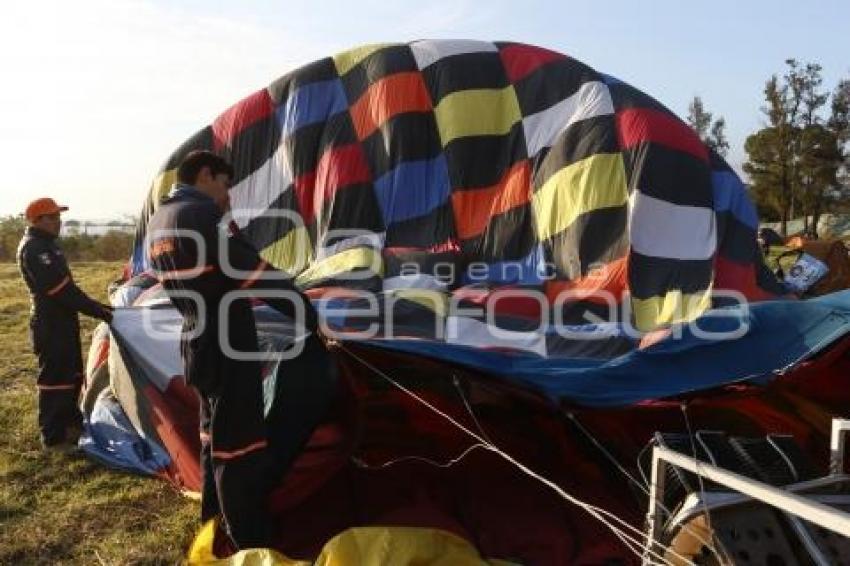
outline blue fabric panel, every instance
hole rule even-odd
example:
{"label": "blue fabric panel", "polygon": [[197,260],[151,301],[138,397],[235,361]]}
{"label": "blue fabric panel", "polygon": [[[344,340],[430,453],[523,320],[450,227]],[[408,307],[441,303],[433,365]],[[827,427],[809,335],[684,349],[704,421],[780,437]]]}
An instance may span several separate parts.
{"label": "blue fabric panel", "polygon": [[462,274],[461,284],[465,285],[485,282],[495,284],[518,285],[542,285],[547,278],[547,267],[542,244],[537,244],[526,257],[519,260],[487,264],[486,272],[484,269],[464,270]]}
{"label": "blue fabric panel", "polygon": [[450,191],[448,170],[444,155],[442,154],[433,159],[407,162],[402,163],[375,181],[374,188],[382,212],[385,225],[425,215],[447,201]]}
{"label": "blue fabric panel", "polygon": [[744,185],[736,175],[728,171],[712,171],[712,181],[714,200],[714,210],[718,212],[730,211],[736,219],[755,230],[759,224],[756,210],[746,194]]}
{"label": "blue fabric panel", "polygon": [[143,249],[141,244],[135,246],[131,258],[131,275],[136,275],[148,269],[148,267]]}
{"label": "blue fabric panel", "polygon": [[302,127],[313,123],[325,121],[328,117],[348,109],[347,99],[340,79],[330,80],[307,84],[299,88],[287,98],[286,103],[278,107],[275,111],[278,123],[281,125],[282,137],[286,138]]}
{"label": "blue fabric panel", "polygon": [[621,80],[613,76],[603,73],[599,73],[600,76],[605,84],[609,86],[617,84],[625,84]]}

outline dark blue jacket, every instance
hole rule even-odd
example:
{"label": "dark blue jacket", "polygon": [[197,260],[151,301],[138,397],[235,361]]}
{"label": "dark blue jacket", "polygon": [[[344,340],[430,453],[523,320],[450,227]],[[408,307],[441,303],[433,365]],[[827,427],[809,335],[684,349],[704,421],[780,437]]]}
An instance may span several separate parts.
{"label": "dark blue jacket", "polygon": [[100,319],[108,318],[109,313],[102,304],[90,298],[75,284],[64,255],[57,243],[54,235],[33,227],[28,227],[17,251],[17,260],[20,271],[29,289],[31,296],[33,317],[40,320],[60,322],[76,321],[78,312]]}

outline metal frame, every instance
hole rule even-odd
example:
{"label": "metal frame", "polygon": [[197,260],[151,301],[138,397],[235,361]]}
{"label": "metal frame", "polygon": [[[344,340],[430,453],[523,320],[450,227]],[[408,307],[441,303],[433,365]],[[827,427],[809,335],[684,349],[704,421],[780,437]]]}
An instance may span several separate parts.
{"label": "metal frame", "polygon": [[[850,537],[850,514],[784,489],[767,484],[718,467],[662,446],[655,446],[653,450],[649,502],[647,517],[647,537],[643,559],[648,562],[652,548],[659,543],[664,524],[661,509],[665,487],[666,465],[673,465],[695,474],[759,501],[846,537]],[[835,475],[840,474],[843,467],[846,434],[850,431],[850,420],[834,419],[832,427],[830,468]]]}
{"label": "metal frame", "polygon": [[845,448],[847,433],[850,432],[850,420],[846,419],[833,419],[832,423],[830,449],[830,474],[836,475],[844,473],[845,453]]}

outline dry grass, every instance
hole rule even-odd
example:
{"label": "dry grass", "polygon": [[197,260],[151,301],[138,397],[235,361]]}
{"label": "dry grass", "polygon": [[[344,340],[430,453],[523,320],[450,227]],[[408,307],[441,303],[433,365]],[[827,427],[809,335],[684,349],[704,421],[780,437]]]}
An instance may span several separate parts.
{"label": "dry grass", "polygon": [[[0,564],[174,564],[182,559],[196,528],[197,504],[183,498],[167,484],[159,480],[115,472],[91,462],[84,457],[44,453],[40,449],[36,420],[35,365],[28,338],[29,298],[14,264],[0,264],[0,358],[4,362],[0,371]],[[120,264],[93,262],[72,265],[78,285],[91,295],[105,300],[107,284],[120,272]],[[82,317],[82,337],[86,353],[94,321]]]}

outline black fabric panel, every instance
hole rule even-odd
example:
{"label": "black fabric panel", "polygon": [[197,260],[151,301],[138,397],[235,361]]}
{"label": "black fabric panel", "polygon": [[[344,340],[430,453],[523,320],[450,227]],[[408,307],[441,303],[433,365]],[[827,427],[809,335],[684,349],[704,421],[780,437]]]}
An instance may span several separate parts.
{"label": "black fabric panel", "polygon": [[689,154],[649,142],[645,142],[623,151],[624,160],[630,194],[636,189],[649,196],[678,205],[703,207],[713,209],[713,192],[711,172],[707,163]]}
{"label": "black fabric panel", "polygon": [[[365,314],[355,314],[356,309],[371,309],[368,301],[360,299],[347,299],[346,308],[349,312],[340,326],[329,320],[332,327],[339,330],[358,331],[367,331],[373,324],[378,327],[378,337],[397,337],[403,336],[430,339],[434,340],[444,335],[444,319],[432,310],[415,302],[401,298],[389,299],[378,301],[379,310],[377,315]],[[383,323],[387,320],[393,321],[391,329]]]}
{"label": "black fabric panel", "polygon": [[399,337],[404,336],[428,339],[436,339],[444,334],[444,318],[439,316],[436,312],[416,302],[403,299],[397,299],[392,302],[386,301],[380,301],[382,315],[380,321],[392,320],[392,328],[382,327],[382,335],[388,335],[388,337]]}
{"label": "black fabric panel", "polygon": [[402,72],[418,72],[418,68],[410,47],[406,45],[397,45],[383,48],[371,54],[345,74],[341,79],[350,104],[354,104],[366,91],[370,85],[388,76]]}
{"label": "black fabric panel", "polygon": [[421,71],[432,100],[433,105],[437,106],[444,97],[454,92],[473,89],[501,89],[506,87],[510,84],[506,75],[499,52],[477,52],[449,56],[438,60]]}
{"label": "black fabric panel", "polygon": [[[433,112],[423,113],[398,114],[386,122],[372,134],[362,141],[363,149],[375,180],[395,168],[400,163],[421,160],[434,159],[442,150],[441,142]],[[387,145],[384,140],[390,140]]]}
{"label": "black fabric panel", "polygon": [[628,279],[631,292],[636,298],[643,299],[662,295],[671,290],[679,290],[683,293],[688,294],[706,290],[713,278],[713,259],[699,260],[683,260],[651,257],[632,251],[629,259],[628,270]]}
{"label": "black fabric panel", "polygon": [[335,79],[338,76],[334,62],[332,58],[326,57],[297,69],[283,76],[271,83],[267,89],[272,100],[276,105],[280,105],[284,103],[292,92],[307,84]]}
{"label": "black fabric panel", "polygon": [[322,156],[328,149],[348,145],[357,141],[355,130],[349,112],[341,112],[332,116],[327,121],[308,125],[299,129],[284,141],[287,154],[293,166],[293,173],[296,178],[308,173],[314,172]]}
{"label": "black fabric panel", "polygon": [[172,153],[160,169],[160,173],[177,168],[182,161],[189,152],[197,150],[204,150],[213,151],[213,135],[212,126],[208,125],[194,134]]}
{"label": "black fabric panel", "polygon": [[736,177],[737,175],[722,156],[721,156],[713,149],[707,146],[709,153],[709,160],[711,171],[735,173]]}
{"label": "black fabric panel", "polygon": [[[385,273],[385,277],[392,277],[402,275],[410,275],[417,273],[438,276],[448,276],[448,270],[443,265],[454,265],[455,272],[459,273],[462,257],[456,252],[433,252],[423,249],[417,249],[393,250],[385,248],[383,252]],[[412,271],[414,266],[417,271]]]}
{"label": "black fabric panel", "polygon": [[757,235],[755,230],[740,221],[729,211],[716,213],[717,225],[717,232],[720,237],[718,253],[738,263],[751,263],[758,252]]}
{"label": "black fabric panel", "polygon": [[[361,183],[344,187],[337,190],[330,201],[325,203],[321,217],[323,221],[321,225],[328,231],[339,230],[364,230],[370,232],[383,232],[385,228],[377,199],[371,183]],[[325,232],[323,236],[323,246],[332,245],[334,236]],[[340,236],[342,240],[352,237],[351,233]]]}
{"label": "black fabric panel", "polygon": [[240,131],[231,144],[223,149],[222,156],[230,162],[234,168],[233,185],[237,184],[262,166],[273,156],[279,145],[281,130],[274,113],[267,117],[254,123]]}
{"label": "black fabric panel", "polygon": [[450,199],[425,215],[394,223],[387,227],[385,247],[411,247],[428,248],[445,242],[456,237],[453,212]]}
{"label": "black fabric panel", "polygon": [[612,313],[607,301],[599,303],[588,300],[582,300],[565,304],[561,312],[561,321],[566,325],[579,325],[591,323],[600,320],[614,322],[622,322],[614,318],[621,315],[620,308],[617,313]]}
{"label": "black fabric panel", "polygon": [[[310,282],[302,287],[303,290],[325,287],[340,287],[348,289],[360,290],[374,292],[381,292],[383,284],[383,278],[377,275],[373,276],[367,276],[363,273],[371,273],[364,269],[355,269],[355,270],[339,274],[335,276]],[[355,277],[352,277],[352,273],[359,274]]]}
{"label": "black fabric panel", "polygon": [[521,111],[523,116],[529,116],[550,107],[576,93],[583,83],[601,80],[599,74],[590,67],[574,59],[557,59],[543,65],[514,84]]}
{"label": "black fabric panel", "polygon": [[629,108],[642,108],[653,109],[675,117],[676,115],[657,100],[626,83],[620,82],[608,83],[609,90],[615,110],[618,111]]}
{"label": "black fabric panel", "polygon": [[[241,234],[259,250],[263,249],[284,237],[291,231],[302,226],[301,222],[297,222],[286,216],[270,216],[262,215],[251,220],[248,225],[241,229]],[[297,212],[297,206],[294,192],[294,188],[291,184],[287,189],[283,191],[269,207],[268,211],[283,210]]]}
{"label": "black fabric panel", "polygon": [[[593,339],[581,339],[549,334],[546,339],[548,357],[596,359],[611,359],[632,351],[636,346],[636,342],[627,336],[601,337]],[[585,319],[584,323],[589,322]]]}
{"label": "black fabric panel", "polygon": [[552,146],[545,152],[540,152],[534,162],[533,185],[535,191],[541,188],[550,177],[565,167],[594,155],[604,153],[620,153],[619,144],[617,138],[614,116],[608,115],[583,120],[569,126],[563,133],[558,136]]}
{"label": "black fabric panel", "polygon": [[354,67],[345,75],[340,78],[350,106],[354,104],[366,91],[370,84],[366,71],[362,66],[358,64]]}
{"label": "black fabric panel", "polygon": [[528,256],[537,244],[533,223],[530,203],[510,209],[505,212],[492,217],[483,233],[476,237],[461,241],[461,249],[468,255],[469,261],[481,261],[489,263],[511,260],[519,260]]}
{"label": "black fabric panel", "polygon": [[626,255],[629,249],[628,228],[628,205],[594,210],[582,215],[563,231],[549,238],[545,243],[548,256],[554,265],[557,278],[571,280],[586,276],[596,263],[607,264]]}
{"label": "black fabric panel", "polygon": [[473,136],[458,138],[449,143],[444,150],[448,164],[450,184],[453,190],[489,187],[499,182],[511,166],[528,157],[522,122],[517,122],[507,134],[500,136]]}

